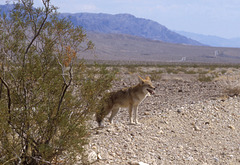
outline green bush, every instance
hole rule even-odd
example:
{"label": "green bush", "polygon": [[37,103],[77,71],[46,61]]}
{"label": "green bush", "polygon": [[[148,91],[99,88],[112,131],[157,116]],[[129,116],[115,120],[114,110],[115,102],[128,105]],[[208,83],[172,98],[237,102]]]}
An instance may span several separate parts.
{"label": "green bush", "polygon": [[0,122],[0,164],[49,164],[56,163],[60,159],[66,163],[74,162],[77,155],[81,154],[83,150],[83,146],[88,142],[88,132],[87,121],[92,114],[96,111],[100,95],[109,88],[114,77],[114,73],[110,72],[103,66],[96,66],[89,68],[85,66],[83,61],[77,61],[77,53],[90,49],[94,46],[91,42],[86,42],[86,35],[81,27],[74,27],[72,23],[65,19],[59,19],[56,13],[56,8],[50,4],[49,0],[43,0],[43,8],[33,8],[33,4],[31,0],[21,0],[15,4],[9,18],[4,14],[0,18]]}

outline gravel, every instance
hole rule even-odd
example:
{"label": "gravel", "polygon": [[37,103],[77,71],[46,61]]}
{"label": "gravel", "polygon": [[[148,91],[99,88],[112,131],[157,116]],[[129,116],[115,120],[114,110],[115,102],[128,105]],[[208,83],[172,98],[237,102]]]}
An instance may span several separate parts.
{"label": "gravel", "polygon": [[[91,155],[96,159],[90,162],[95,165],[118,165],[138,164],[161,165],[183,165],[187,164],[196,165],[217,165],[240,164],[240,97],[226,97],[223,92],[225,87],[220,85],[217,81],[205,82],[200,82],[192,75],[189,79],[189,75],[181,75],[179,80],[179,74],[162,76],[161,79],[153,82],[157,88],[154,95],[146,98],[139,107],[139,125],[128,125],[128,111],[122,108],[114,119],[114,123],[110,125],[105,119],[105,127],[101,129],[97,128],[97,123],[91,120],[91,137],[89,146],[87,148],[91,151]],[[128,75],[122,74],[115,84],[115,89],[117,89],[137,83],[137,75]]]}

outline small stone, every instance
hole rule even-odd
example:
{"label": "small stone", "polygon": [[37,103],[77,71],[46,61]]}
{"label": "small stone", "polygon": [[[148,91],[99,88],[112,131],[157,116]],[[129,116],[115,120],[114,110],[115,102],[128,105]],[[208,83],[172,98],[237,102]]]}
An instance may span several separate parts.
{"label": "small stone", "polygon": [[91,163],[92,163],[97,160],[97,155],[95,151],[93,151],[89,153],[88,157],[88,161]]}
{"label": "small stone", "polygon": [[181,150],[179,151],[183,151],[184,147],[182,145],[178,145],[178,148]]}
{"label": "small stone", "polygon": [[228,129],[229,128],[233,130],[235,130],[235,127],[232,125],[228,125]]}
{"label": "small stone", "polygon": [[139,165],[139,163],[137,162],[128,162],[129,165]]}
{"label": "small stone", "polygon": [[149,165],[149,164],[141,162],[128,162],[129,165]]}
{"label": "small stone", "polygon": [[150,113],[148,112],[144,112],[144,115],[150,115]]}
{"label": "small stone", "polygon": [[176,111],[179,113],[183,112],[179,109]]}
{"label": "small stone", "polygon": [[209,165],[207,163],[203,163],[202,165]]}
{"label": "small stone", "polygon": [[161,130],[158,131],[159,134],[162,134],[165,133]]}
{"label": "small stone", "polygon": [[195,131],[200,131],[200,128],[194,123],[192,123],[193,127]]}
{"label": "small stone", "polygon": [[191,156],[186,159],[189,161],[194,161],[194,158]]}
{"label": "small stone", "polygon": [[113,152],[108,154],[112,156],[115,157],[116,157],[116,154]]}
{"label": "small stone", "polygon": [[98,130],[96,130],[96,135],[100,134],[101,132]]}
{"label": "small stone", "polygon": [[93,163],[93,162],[97,161],[98,157],[97,158],[97,153],[95,151],[91,150],[90,150],[88,151],[87,151],[86,155],[82,157],[82,162],[87,164],[88,163]]}
{"label": "small stone", "polygon": [[181,89],[178,90],[179,93],[184,91]]}
{"label": "small stone", "polygon": [[102,158],[100,154],[98,152],[97,157],[97,159],[100,160],[102,160]]}
{"label": "small stone", "polygon": [[92,146],[92,149],[96,150],[98,148],[96,146]]}
{"label": "small stone", "polygon": [[233,158],[235,156],[233,155],[229,155],[230,158]]}
{"label": "small stone", "polygon": [[219,162],[219,159],[215,157],[213,159],[216,161],[214,162]]}
{"label": "small stone", "polygon": [[139,165],[149,165],[149,164],[141,162],[139,162]]}

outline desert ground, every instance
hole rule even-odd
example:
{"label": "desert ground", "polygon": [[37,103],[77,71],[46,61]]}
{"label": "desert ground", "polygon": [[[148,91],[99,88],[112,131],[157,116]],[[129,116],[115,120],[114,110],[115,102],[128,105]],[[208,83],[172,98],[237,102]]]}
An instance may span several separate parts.
{"label": "desert ground", "polygon": [[138,83],[138,75],[151,77],[153,83],[156,87],[155,94],[146,98],[140,105],[138,115],[140,124],[134,125],[129,125],[128,112],[126,109],[121,109],[115,118],[113,124],[109,124],[107,117],[104,121],[105,127],[101,129],[97,127],[97,122],[93,120],[90,123],[91,135],[90,142],[86,149],[88,156],[88,163],[96,165],[136,165],[138,164],[161,165],[235,165],[240,164],[240,99],[239,95],[240,89],[240,67],[198,66],[166,66],[162,67],[158,66],[135,66],[123,67],[119,66],[113,69],[118,69],[117,79],[113,83],[113,90],[117,90],[126,87],[131,86]]}

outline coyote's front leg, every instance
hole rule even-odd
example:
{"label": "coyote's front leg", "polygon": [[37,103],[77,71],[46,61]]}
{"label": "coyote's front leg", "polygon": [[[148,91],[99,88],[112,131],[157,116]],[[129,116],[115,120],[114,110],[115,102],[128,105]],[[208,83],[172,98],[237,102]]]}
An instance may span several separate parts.
{"label": "coyote's front leg", "polygon": [[132,112],[133,106],[131,104],[129,107],[129,119],[130,123],[128,124],[134,124],[133,121],[132,116]]}
{"label": "coyote's front leg", "polygon": [[111,117],[110,115],[109,121],[112,125],[113,121],[114,115],[115,117],[118,112],[120,108],[116,107],[115,106],[112,110]]}
{"label": "coyote's front leg", "polygon": [[138,113],[138,106],[134,106],[134,121],[137,125],[138,123],[138,115],[137,117]]}

